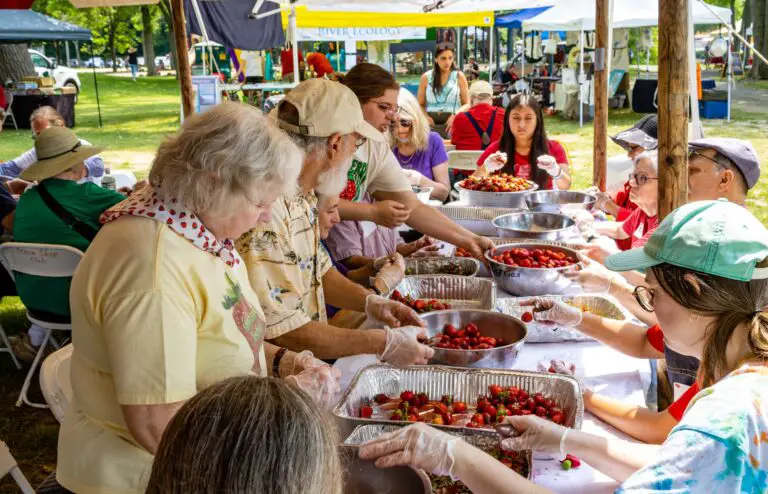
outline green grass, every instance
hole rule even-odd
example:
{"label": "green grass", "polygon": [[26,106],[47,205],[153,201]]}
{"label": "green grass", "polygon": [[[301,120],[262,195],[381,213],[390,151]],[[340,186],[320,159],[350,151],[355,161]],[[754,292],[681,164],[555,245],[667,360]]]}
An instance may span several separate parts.
{"label": "green grass", "polygon": [[[103,128],[99,128],[92,75],[84,71],[80,76],[84,86],[77,108],[77,134],[95,144],[109,148],[103,155],[108,164],[115,169],[129,169],[141,177],[145,177],[154,151],[166,135],[178,128],[180,105],[178,85],[174,77],[140,78],[136,84],[128,78],[101,74],[97,76],[101,98]],[[0,438],[7,442],[22,468],[34,485],[43,480],[55,466],[57,425],[49,411],[15,407],[14,403],[25,374],[12,368],[7,357],[0,355]],[[593,130],[591,121],[581,128],[575,122],[556,116],[546,118],[549,136],[563,142],[568,148],[574,167],[574,188],[585,188],[591,183],[592,171]],[[717,121],[704,121],[705,133],[710,136],[733,137],[750,140],[756,148],[764,166],[768,166],[768,103],[759,108],[733,108],[733,122]],[[0,304],[0,323],[10,335],[24,330],[28,325],[18,298],[7,297]],[[9,159],[28,149],[33,144],[28,130],[18,132],[6,130],[0,133],[0,160]],[[749,208],[768,225],[768,180],[763,180],[750,194]],[[627,110],[611,111],[609,122],[609,133],[613,134],[632,125],[640,117]],[[0,493],[16,491],[7,477],[0,482]],[[768,91],[768,82],[749,83],[749,88]],[[621,154],[622,150],[609,141],[609,155]]]}

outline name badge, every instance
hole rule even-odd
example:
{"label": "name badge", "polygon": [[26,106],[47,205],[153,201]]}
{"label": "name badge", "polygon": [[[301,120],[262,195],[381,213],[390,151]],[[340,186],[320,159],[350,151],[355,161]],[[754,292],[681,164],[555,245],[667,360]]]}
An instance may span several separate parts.
{"label": "name badge", "polygon": [[673,382],[674,401],[675,401],[679,400],[682,396],[690,387],[681,383],[675,382],[674,384]]}

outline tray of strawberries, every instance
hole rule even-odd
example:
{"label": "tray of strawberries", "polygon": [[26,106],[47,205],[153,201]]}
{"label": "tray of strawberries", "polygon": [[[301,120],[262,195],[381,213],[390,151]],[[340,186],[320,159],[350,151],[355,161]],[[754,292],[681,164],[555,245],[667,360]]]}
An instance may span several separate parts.
{"label": "tray of strawberries", "polygon": [[333,412],[338,417],[358,423],[401,424],[422,421],[440,428],[456,429],[481,434],[496,434],[492,426],[505,416],[534,414],[571,428],[580,428],[583,416],[583,401],[578,382],[572,377],[557,374],[510,370],[472,369],[437,366],[414,366],[404,369],[397,369],[381,363],[360,369]]}
{"label": "tray of strawberries", "polygon": [[484,177],[471,176],[462,181],[456,183],[455,187],[459,192],[459,203],[469,206],[499,207],[526,209],[525,197],[527,193],[538,189],[538,185],[532,181],[503,173]]}
{"label": "tray of strawberries", "polygon": [[391,293],[390,298],[409,306],[421,314],[435,311],[466,308],[490,310],[494,307],[496,298],[496,289],[495,284],[492,280],[448,275],[418,275],[405,277]]}

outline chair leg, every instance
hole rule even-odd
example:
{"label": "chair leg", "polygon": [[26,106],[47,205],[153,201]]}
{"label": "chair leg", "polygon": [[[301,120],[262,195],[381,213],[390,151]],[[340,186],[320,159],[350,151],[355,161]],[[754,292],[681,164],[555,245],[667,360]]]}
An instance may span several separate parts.
{"label": "chair leg", "polygon": [[30,386],[32,378],[49,343],[51,337],[52,331],[51,329],[46,329],[46,333],[43,341],[40,346],[27,375],[20,394],[16,403],[16,407],[20,407],[24,404],[37,408],[50,408],[45,404],[39,404],[30,402],[27,396],[28,390]]}
{"label": "chair leg", "polygon": [[23,494],[35,494],[35,490],[28,481],[21,471],[18,466],[11,469],[10,472],[11,475],[19,486]]}
{"label": "chair leg", "polygon": [[22,367],[16,356],[4,331],[0,325],[0,338],[4,346],[0,351],[9,353],[12,360],[19,371]]}

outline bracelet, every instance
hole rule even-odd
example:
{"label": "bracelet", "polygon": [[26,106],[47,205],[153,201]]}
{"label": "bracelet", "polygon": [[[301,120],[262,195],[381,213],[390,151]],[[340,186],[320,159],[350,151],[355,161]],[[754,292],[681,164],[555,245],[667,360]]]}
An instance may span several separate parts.
{"label": "bracelet", "polygon": [[570,429],[569,428],[565,428],[565,430],[562,436],[561,436],[559,449],[561,458],[565,458],[566,455],[565,450],[565,441],[567,436],[570,431]]}
{"label": "bracelet", "polygon": [[273,362],[272,371],[273,377],[280,378],[279,370],[279,366],[280,362],[287,350],[286,348],[280,348],[276,353],[274,357]]}

